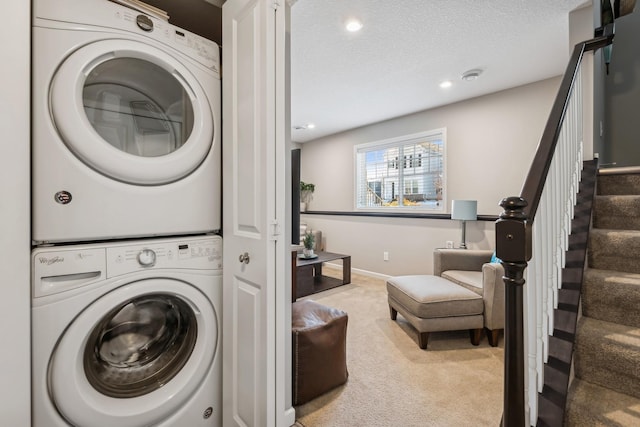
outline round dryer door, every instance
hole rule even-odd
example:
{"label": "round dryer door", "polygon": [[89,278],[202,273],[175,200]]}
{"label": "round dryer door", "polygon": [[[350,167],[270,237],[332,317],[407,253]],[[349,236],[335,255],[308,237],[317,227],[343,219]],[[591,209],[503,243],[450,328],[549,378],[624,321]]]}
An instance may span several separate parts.
{"label": "round dryer door", "polygon": [[214,131],[212,113],[208,99],[198,79],[174,57],[154,47],[139,42],[123,40],[106,40],[92,43],[77,50],[63,62],[55,76],[51,87],[50,104],[55,125],[68,148],[81,160],[95,170],[115,180],[142,185],[160,185],[178,180],[192,172],[200,165],[211,149]]}
{"label": "round dryer door", "polygon": [[63,335],[53,355],[50,365],[50,393],[57,410],[73,425],[109,425],[127,427],[154,425],[176,412],[193,394],[207,374],[215,357],[218,329],[215,312],[208,298],[197,289],[183,282],[166,279],[148,279],[123,286],[98,299],[76,318]]}

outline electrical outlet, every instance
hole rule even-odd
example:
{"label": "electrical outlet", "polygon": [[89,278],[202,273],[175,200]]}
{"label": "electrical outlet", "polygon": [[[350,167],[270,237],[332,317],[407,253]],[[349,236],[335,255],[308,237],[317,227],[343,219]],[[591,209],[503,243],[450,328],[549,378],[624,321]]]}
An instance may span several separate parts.
{"label": "electrical outlet", "polygon": [[389,252],[385,251],[383,253],[383,260],[385,261],[389,261]]}
{"label": "electrical outlet", "polygon": [[446,248],[452,249],[454,246],[453,241],[446,241]]}

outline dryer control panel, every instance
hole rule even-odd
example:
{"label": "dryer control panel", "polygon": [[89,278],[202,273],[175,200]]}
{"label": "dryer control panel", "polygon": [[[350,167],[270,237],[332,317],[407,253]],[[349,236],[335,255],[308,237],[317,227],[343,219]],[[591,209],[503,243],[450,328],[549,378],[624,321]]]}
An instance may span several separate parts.
{"label": "dryer control panel", "polygon": [[74,30],[89,30],[91,25],[97,30],[109,32],[121,30],[171,46],[177,53],[188,56],[207,68],[214,71],[219,76],[220,70],[219,47],[215,42],[171,24],[166,20],[147,10],[145,14],[132,3],[120,0],[128,6],[113,1],[95,0],[34,0],[33,5],[34,26],[54,28],[64,23],[74,23]]}
{"label": "dryer control panel", "polygon": [[[133,31],[155,39],[175,48],[219,74],[219,49],[217,44],[212,41],[158,19],[141,14],[138,11],[126,9],[116,11],[114,15],[117,20],[122,20]],[[144,24],[141,23],[141,16],[143,19]]]}

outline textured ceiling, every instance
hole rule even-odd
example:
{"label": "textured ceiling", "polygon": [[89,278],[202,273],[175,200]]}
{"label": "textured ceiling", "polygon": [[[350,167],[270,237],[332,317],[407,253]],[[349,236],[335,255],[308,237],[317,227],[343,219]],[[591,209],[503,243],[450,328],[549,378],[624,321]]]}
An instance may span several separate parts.
{"label": "textured ceiling", "polygon": [[[562,74],[569,58],[568,12],[585,4],[584,0],[299,0],[292,6],[291,21],[292,139],[297,142],[306,142],[320,137],[380,121],[544,79]],[[348,33],[343,26],[349,17],[357,17],[365,25],[358,33]],[[474,81],[461,81],[460,74],[471,69],[483,69],[481,77]],[[445,91],[439,87],[440,82],[449,79],[454,85]],[[315,129],[294,130],[307,123],[315,123]]]}

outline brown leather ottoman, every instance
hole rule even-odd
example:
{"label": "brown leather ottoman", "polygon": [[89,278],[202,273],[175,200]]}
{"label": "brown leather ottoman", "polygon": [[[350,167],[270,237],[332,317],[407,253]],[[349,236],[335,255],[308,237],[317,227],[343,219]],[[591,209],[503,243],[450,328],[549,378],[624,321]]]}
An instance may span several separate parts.
{"label": "brown leather ottoman", "polygon": [[305,403],[346,382],[348,375],[346,363],[346,338],[348,315],[343,311],[320,304],[311,300],[303,300],[292,303],[293,397],[293,405],[299,405]]}

